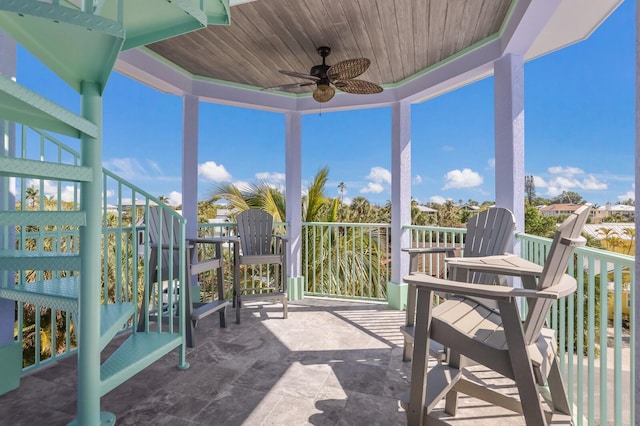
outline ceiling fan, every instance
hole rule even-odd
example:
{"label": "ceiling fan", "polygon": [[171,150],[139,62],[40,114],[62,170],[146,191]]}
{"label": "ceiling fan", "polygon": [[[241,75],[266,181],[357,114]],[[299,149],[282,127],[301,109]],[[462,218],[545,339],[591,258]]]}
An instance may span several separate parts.
{"label": "ceiling fan", "polygon": [[305,82],[281,85],[264,88],[263,90],[287,90],[316,84],[316,88],[313,93],[313,98],[318,102],[322,103],[327,102],[332,99],[335,94],[334,87],[344,92],[355,94],[373,94],[382,92],[383,88],[377,84],[367,81],[355,79],[367,70],[371,61],[366,58],[357,58],[349,59],[339,62],[332,66],[326,64],[326,58],[332,52],[329,46],[320,46],[317,50],[322,59],[322,64],[313,66],[308,74],[293,71],[283,70],[279,70],[280,73],[293,77],[311,80],[310,82]]}

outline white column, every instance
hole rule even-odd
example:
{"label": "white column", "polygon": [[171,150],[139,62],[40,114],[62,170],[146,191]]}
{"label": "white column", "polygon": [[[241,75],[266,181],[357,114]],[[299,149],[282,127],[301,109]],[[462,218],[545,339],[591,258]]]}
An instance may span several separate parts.
{"label": "white column", "polygon": [[[4,32],[0,31],[0,74],[15,78],[16,74],[16,42]],[[0,298],[0,346],[13,341],[15,301]],[[2,177],[0,181],[0,210],[15,210],[15,177]],[[15,157],[15,125],[0,119],[0,134],[2,138],[2,146],[0,150],[0,155],[11,157]],[[14,227],[0,227],[0,249],[7,249],[12,248],[15,237]],[[0,271],[0,285],[4,285],[8,281],[13,285],[14,279],[14,271]]]}
{"label": "white column", "polygon": [[187,219],[186,228],[186,234],[187,238],[197,237],[197,229],[198,211],[197,206],[198,202],[197,198],[198,194],[198,118],[199,104],[198,97],[186,94],[183,98],[183,133],[182,156],[182,214]]}
{"label": "white column", "polygon": [[[494,63],[494,103],[495,125],[495,183],[496,205],[510,209],[516,215],[516,232],[524,232],[524,176],[525,172],[524,153],[524,67],[522,55],[507,54]],[[519,247],[514,238],[513,245],[507,249],[514,253],[519,254]]]}
{"label": "white column", "polygon": [[299,277],[302,275],[301,266],[301,251],[302,243],[301,239],[302,219],[302,206],[301,149],[301,114],[297,112],[287,112],[285,118],[286,131],[285,160],[286,188],[286,219],[288,223],[289,252],[288,255],[288,266],[287,277]]}
{"label": "white column", "polygon": [[[635,138],[635,229],[636,235],[640,235],[638,232],[640,229],[640,158],[640,58],[640,8],[636,6],[636,77],[636,86],[635,127],[636,127]],[[633,328],[635,343],[634,348],[635,356],[633,369],[635,378],[635,406],[633,407],[636,423],[640,417],[640,390],[640,327],[637,326],[637,319],[636,324]],[[640,292],[635,287],[634,296],[633,307],[636,317],[640,312]],[[636,249],[635,260],[635,271],[636,281],[640,276],[640,253]]]}
{"label": "white column", "polygon": [[401,248],[409,247],[409,232],[403,231],[403,226],[411,224],[411,137],[410,133],[411,122],[410,109],[411,105],[407,102],[399,102],[392,105],[392,127],[391,172],[392,176],[391,191],[391,225],[392,279],[393,283],[400,284],[403,276],[409,273],[409,258],[407,253],[401,251]]}

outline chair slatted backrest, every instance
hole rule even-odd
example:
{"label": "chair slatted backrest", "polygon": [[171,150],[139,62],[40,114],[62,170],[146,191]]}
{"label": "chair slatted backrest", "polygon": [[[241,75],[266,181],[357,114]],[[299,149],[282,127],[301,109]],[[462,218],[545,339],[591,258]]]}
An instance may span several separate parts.
{"label": "chair slatted backrest", "polygon": [[[468,222],[464,249],[463,250],[463,257],[472,257],[504,254],[513,237],[515,228],[515,217],[511,211],[505,208],[499,207],[493,207],[485,210],[471,217]],[[475,272],[470,278],[470,282],[475,283],[492,283],[494,279],[494,274],[480,273]]]}
{"label": "chair slatted backrest", "polygon": [[[167,210],[158,206],[152,206],[149,209],[147,228],[148,226],[149,238],[150,244],[160,247],[168,247],[172,245],[173,250],[160,250],[160,259],[157,265],[159,270],[163,271],[162,276],[164,280],[168,279],[168,274],[171,273],[174,279],[179,277],[179,253],[178,249],[179,245],[178,236],[179,223],[177,217],[172,217]],[[151,252],[151,256],[156,258],[151,261],[153,262],[157,261],[158,252],[152,248]],[[151,279],[155,281],[157,278],[157,271],[151,271]]]}
{"label": "chair slatted backrest", "polygon": [[243,256],[254,256],[272,254],[272,249],[273,217],[269,213],[259,209],[248,209],[238,214],[237,218],[238,230],[238,234]]}
{"label": "chair slatted backrest", "polygon": [[[576,245],[584,245],[584,240],[579,237],[588,217],[590,208],[590,204],[585,204],[572,213],[556,230],[548,255],[545,261],[542,273],[538,283],[538,291],[560,283],[562,279],[576,282],[574,278],[566,275],[567,266],[573,255],[573,250]],[[536,299],[530,304],[525,325],[525,339],[529,344],[536,340],[545,321],[548,312],[553,302],[551,299]]]}

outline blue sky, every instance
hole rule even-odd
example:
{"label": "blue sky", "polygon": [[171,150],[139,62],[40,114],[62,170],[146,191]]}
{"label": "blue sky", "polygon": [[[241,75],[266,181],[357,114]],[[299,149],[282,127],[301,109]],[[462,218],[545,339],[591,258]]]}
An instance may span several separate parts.
{"label": "blue sky", "polygon": [[[588,40],[525,64],[525,173],[535,176],[538,196],[552,197],[564,191],[575,191],[591,202],[602,205],[634,198],[634,29],[634,1],[625,1]],[[480,202],[494,199],[493,79],[489,78],[432,100],[412,106],[412,196],[420,202],[473,199]],[[156,196],[166,195],[176,204],[180,203],[182,99],[178,97],[160,93],[114,72],[104,94],[104,162],[106,167]],[[345,201],[360,195],[379,205],[390,199],[391,116],[389,107],[367,110],[306,115],[302,119],[302,176],[306,184],[320,168],[327,166],[330,170],[326,196],[338,196],[338,183],[346,183]],[[243,183],[264,180],[284,186],[284,116],[280,114],[202,103],[200,107],[199,150],[199,199],[204,199],[217,182]],[[74,111],[79,111],[78,96],[21,49],[18,54],[18,81]]]}

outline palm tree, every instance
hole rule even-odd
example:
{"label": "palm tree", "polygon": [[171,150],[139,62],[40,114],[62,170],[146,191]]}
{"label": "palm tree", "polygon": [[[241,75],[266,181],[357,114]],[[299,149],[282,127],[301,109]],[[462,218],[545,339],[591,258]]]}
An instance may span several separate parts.
{"label": "palm tree", "polygon": [[605,237],[603,239],[606,243],[608,251],[609,250],[613,241],[613,238],[617,237],[617,234],[612,228],[608,227],[602,227],[597,230],[597,232]]}
{"label": "palm tree", "polygon": [[630,237],[630,239],[627,250],[627,254],[630,254],[631,249],[634,244],[635,238],[635,229],[633,228],[625,228],[623,231],[623,235],[626,235]]}
{"label": "palm tree", "polygon": [[29,186],[26,190],[25,195],[26,193],[26,200],[31,203],[30,204],[32,208],[35,204],[36,200],[37,200],[39,191],[33,186]]}
{"label": "palm tree", "polygon": [[158,198],[159,201],[165,204],[168,204],[169,200],[169,198],[167,196],[163,195],[159,195]]}

